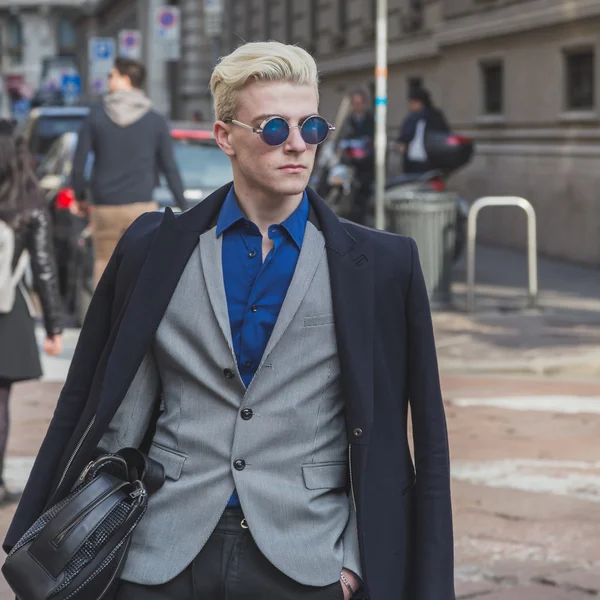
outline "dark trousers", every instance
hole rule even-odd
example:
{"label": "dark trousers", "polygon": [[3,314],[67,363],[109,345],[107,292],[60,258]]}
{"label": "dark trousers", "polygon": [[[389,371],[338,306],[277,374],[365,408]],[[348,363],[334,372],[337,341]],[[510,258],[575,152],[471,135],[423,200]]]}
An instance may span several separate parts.
{"label": "dark trousers", "polygon": [[343,600],[344,596],[343,589],[338,581],[326,587],[313,587],[303,585],[289,578],[272,566],[259,550],[253,540],[250,531],[242,526],[243,515],[239,509],[227,509],[214,532],[200,553],[186,570],[167,584],[156,586],[144,586],[122,582],[117,595],[117,600],[301,600]]}

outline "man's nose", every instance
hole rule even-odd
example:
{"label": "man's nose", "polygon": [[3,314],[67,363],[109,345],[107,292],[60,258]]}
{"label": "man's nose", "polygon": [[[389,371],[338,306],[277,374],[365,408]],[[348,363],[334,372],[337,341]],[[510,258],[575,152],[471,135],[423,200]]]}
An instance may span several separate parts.
{"label": "man's nose", "polygon": [[285,143],[284,147],[285,151],[292,153],[301,153],[307,150],[306,143],[303,139],[301,135],[299,127],[290,128],[289,136]]}

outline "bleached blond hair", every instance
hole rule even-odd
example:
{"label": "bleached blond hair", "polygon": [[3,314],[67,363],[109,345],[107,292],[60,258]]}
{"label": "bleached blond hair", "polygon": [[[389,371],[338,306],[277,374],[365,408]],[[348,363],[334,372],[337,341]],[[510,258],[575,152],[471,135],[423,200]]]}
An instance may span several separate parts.
{"label": "bleached blond hair", "polygon": [[221,58],[214,70],[210,82],[210,88],[213,96],[216,119],[226,121],[235,117],[238,92],[246,85],[254,81],[276,82],[281,81],[313,86],[318,96],[318,70],[314,59],[309,53],[300,47],[273,41],[246,43],[227,56]]}

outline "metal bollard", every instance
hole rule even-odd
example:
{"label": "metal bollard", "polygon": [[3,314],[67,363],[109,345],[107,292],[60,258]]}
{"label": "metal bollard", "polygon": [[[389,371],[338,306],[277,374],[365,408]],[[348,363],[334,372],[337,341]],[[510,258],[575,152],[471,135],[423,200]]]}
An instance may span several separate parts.
{"label": "metal bollard", "polygon": [[537,259],[536,216],[533,207],[529,201],[520,197],[495,197],[489,196],[481,198],[474,202],[469,211],[467,231],[467,308],[469,312],[475,311],[475,250],[477,219],[479,212],[484,208],[492,206],[516,206],[522,208],[527,216],[528,271],[529,283],[529,307],[533,309],[537,305],[538,286]]}

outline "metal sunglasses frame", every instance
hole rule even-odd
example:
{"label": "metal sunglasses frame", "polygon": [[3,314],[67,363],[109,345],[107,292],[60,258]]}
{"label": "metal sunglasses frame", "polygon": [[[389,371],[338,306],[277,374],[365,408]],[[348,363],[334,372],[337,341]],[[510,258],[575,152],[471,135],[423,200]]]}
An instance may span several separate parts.
{"label": "metal sunglasses frame", "polygon": [[[247,130],[260,135],[262,140],[268,145],[272,147],[278,147],[284,144],[288,140],[291,129],[301,129],[302,127],[309,119],[317,117],[325,121],[328,127],[328,133],[336,130],[336,128],[324,119],[321,115],[316,114],[308,116],[301,125],[291,126],[287,120],[280,116],[275,115],[270,117],[261,123],[261,126],[257,128],[233,119],[228,119],[225,123],[230,123]],[[265,141],[263,135],[266,124],[275,119],[280,119],[286,122],[288,126],[288,136],[281,144],[273,145]],[[322,141],[316,144],[311,144],[304,139],[305,143],[312,145],[319,145],[327,139],[327,135]]]}

